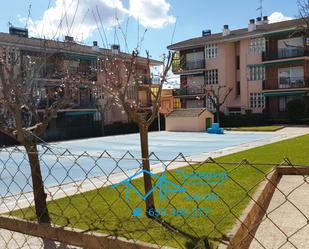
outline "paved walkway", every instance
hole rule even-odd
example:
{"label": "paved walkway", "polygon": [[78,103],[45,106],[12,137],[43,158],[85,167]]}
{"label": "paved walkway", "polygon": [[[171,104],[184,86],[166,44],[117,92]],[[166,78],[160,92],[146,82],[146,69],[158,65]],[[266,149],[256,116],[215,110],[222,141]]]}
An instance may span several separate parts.
{"label": "paved walkway", "polygon": [[[306,134],[309,134],[309,127],[288,127],[276,132],[275,131],[276,136],[243,144],[236,146],[207,153],[199,154],[201,155],[187,157],[186,159],[193,162],[198,161],[200,162],[205,160],[210,157],[216,157],[223,156],[235,153],[267,144],[276,142],[292,138]],[[48,193],[49,199],[57,199],[66,196],[74,195],[74,194],[88,191],[100,187],[114,184],[126,178],[125,174],[116,174],[108,178],[104,177],[98,177],[82,181],[54,187],[48,189]],[[32,237],[17,233],[0,229],[0,248],[14,249],[18,248],[27,249],[44,249],[72,249],[77,247],[69,247],[65,245],[59,245],[49,242],[45,242],[41,239]],[[33,200],[32,193],[28,193],[21,196],[13,196],[1,201],[6,204],[0,206],[0,213],[6,212],[9,210],[17,209],[28,206]],[[169,165],[169,169],[179,168],[188,164],[185,162],[175,162]],[[152,172],[157,173],[162,171],[162,164],[152,165]],[[301,248],[309,248],[309,246],[305,247],[298,247]],[[130,175],[131,171],[126,173]],[[5,247],[2,246],[4,242]],[[309,232],[307,229],[307,235]]]}
{"label": "paved walkway", "polygon": [[23,234],[2,229],[0,229],[0,248],[3,249],[81,249],[83,248],[68,245],[61,243],[48,240],[44,240],[40,238],[36,237],[30,236]]}
{"label": "paved walkway", "polygon": [[[218,157],[224,156],[235,153],[254,148],[272,143],[278,142],[283,140],[290,139],[300,136],[304,135],[309,134],[309,127],[287,127],[285,128],[280,130],[272,133],[276,135],[270,138],[269,138],[258,140],[251,142],[223,149],[208,153],[204,153],[197,156],[191,157],[187,157],[195,161],[201,161],[205,160],[209,157],[215,158]],[[235,133],[245,133],[243,132],[232,132]]]}
{"label": "paved walkway", "polygon": [[251,243],[250,249],[258,249],[262,248],[273,249],[279,248],[286,249],[294,248],[301,249],[305,249],[309,248],[309,177],[299,176],[283,176],[278,185],[278,190],[276,190],[269,206],[267,210],[268,218],[264,217],[263,221],[260,225],[255,236],[256,240]]}

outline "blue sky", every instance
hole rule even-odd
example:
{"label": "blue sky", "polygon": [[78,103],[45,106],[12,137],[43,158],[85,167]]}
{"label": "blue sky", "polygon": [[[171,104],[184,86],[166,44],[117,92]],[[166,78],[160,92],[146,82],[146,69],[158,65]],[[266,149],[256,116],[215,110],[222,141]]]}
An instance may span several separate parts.
{"label": "blue sky", "polygon": [[[101,46],[107,43],[109,47],[114,41],[121,44],[122,50],[126,50],[123,34],[127,34],[128,49],[132,50],[137,44],[138,37],[142,39],[145,29],[148,29],[142,43],[141,51],[147,48],[155,59],[159,59],[161,54],[166,51],[166,46],[170,44],[176,21],[174,42],[194,37],[200,36],[203,29],[211,29],[213,33],[221,31],[224,24],[229,24],[231,29],[241,28],[247,26],[248,20],[259,15],[257,9],[259,5],[259,0],[161,0],[49,0],[31,0],[10,0],[8,4],[2,5],[0,12],[0,32],[7,32],[9,20],[13,25],[24,27],[27,22],[32,36],[54,37],[61,40],[63,34],[69,34],[77,37],[80,42],[91,44],[93,40],[98,40]],[[263,15],[270,15],[275,12],[281,12],[283,17],[277,14],[273,19],[280,20],[284,17],[297,17],[298,13],[296,0],[263,0]],[[101,39],[97,24],[101,18],[106,36],[105,40],[102,27],[100,29],[103,39]],[[122,30],[117,27],[116,37],[113,25],[116,23],[121,24]],[[31,3],[30,19],[28,19],[28,8]],[[57,27],[62,20],[62,31]],[[115,15],[120,21],[115,21]],[[66,12],[67,18],[64,18]]]}

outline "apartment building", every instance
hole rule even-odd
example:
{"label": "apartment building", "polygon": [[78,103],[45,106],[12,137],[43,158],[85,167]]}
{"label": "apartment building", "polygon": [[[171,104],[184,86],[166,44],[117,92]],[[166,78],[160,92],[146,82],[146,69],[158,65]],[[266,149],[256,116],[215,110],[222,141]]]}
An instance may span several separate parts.
{"label": "apartment building", "polygon": [[[176,43],[167,48],[177,52],[173,64],[173,72],[180,75],[181,85],[180,91],[176,91],[176,95],[180,100],[183,108],[204,107],[213,110],[212,103],[207,95],[210,89],[216,89],[220,85],[232,89],[221,109],[225,114],[230,115],[250,113],[267,113],[273,117],[280,117],[285,115],[287,102],[295,98],[302,98],[308,107],[308,94],[309,90],[308,79],[309,74],[308,59],[308,51],[309,40],[306,35],[306,26],[304,20],[298,19],[270,24],[266,15],[265,17],[250,20],[246,28],[231,31],[228,25],[224,25],[222,33],[211,34],[210,30],[203,31],[201,37],[194,38]],[[225,98],[224,92],[218,97]]]}
{"label": "apartment building", "polygon": [[[30,58],[32,62],[39,64],[38,69],[35,73],[35,84],[40,91],[41,100],[39,104],[39,112],[43,112],[46,107],[51,105],[55,100],[55,94],[56,90],[62,87],[64,79],[68,77],[71,82],[72,100],[67,109],[58,111],[57,118],[51,123],[50,128],[55,130],[65,128],[72,128],[76,127],[75,132],[79,129],[83,132],[79,127],[88,128],[87,123],[91,123],[95,122],[100,123],[102,119],[102,113],[104,116],[104,125],[108,125],[117,122],[128,122],[128,119],[123,110],[112,103],[110,108],[106,108],[104,114],[98,109],[97,100],[105,97],[103,91],[104,77],[101,62],[106,59],[107,54],[123,58],[129,60],[131,55],[121,52],[119,45],[114,45],[109,49],[100,48],[95,40],[92,47],[76,43],[72,37],[66,36],[64,41],[59,41],[28,37],[28,30],[14,27],[10,27],[9,33],[0,33],[0,56],[5,63],[10,64],[15,61],[24,73],[25,61]],[[152,85],[149,66],[153,66],[160,65],[160,61],[150,60],[150,65],[147,59],[142,57],[138,57],[136,68],[138,74],[143,76],[137,90],[133,91],[130,97],[141,103],[144,106],[149,106],[151,102],[150,89]]]}

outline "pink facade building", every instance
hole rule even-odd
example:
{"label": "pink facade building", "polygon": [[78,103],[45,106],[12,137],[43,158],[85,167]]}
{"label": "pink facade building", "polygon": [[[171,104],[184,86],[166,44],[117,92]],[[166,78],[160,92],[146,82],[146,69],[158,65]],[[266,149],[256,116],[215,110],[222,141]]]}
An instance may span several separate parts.
{"label": "pink facade building", "polygon": [[[246,28],[231,31],[228,25],[224,25],[222,33],[212,34],[210,30],[203,31],[202,36],[177,43],[168,47],[169,49],[177,52],[173,65],[173,72],[180,75],[181,83],[181,89],[175,93],[181,100],[182,108],[200,108],[205,107],[214,112],[212,104],[207,93],[210,88],[215,89],[220,85],[232,89],[220,111],[228,115],[233,115],[249,113],[267,113],[272,117],[284,116],[286,111],[286,104],[292,99],[300,97],[309,108],[308,94],[309,88],[307,78],[309,76],[307,51],[308,39],[306,38],[304,21],[299,19],[270,24],[267,17],[251,19]],[[223,91],[221,98],[225,95]]]}

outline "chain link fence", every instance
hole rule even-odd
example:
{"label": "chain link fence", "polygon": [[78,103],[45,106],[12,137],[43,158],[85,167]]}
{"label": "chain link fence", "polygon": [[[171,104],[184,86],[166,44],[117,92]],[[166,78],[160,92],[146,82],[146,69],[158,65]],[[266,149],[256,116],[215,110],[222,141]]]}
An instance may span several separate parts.
{"label": "chain link fence", "polygon": [[[158,157],[154,152],[149,157],[151,172],[143,170],[142,159],[135,154],[128,151],[122,155],[113,155],[105,151],[101,153],[74,152],[63,148],[57,148],[41,145],[38,152],[51,224],[38,224],[36,215],[32,190],[32,181],[27,153],[20,147],[8,147],[0,149],[0,192],[1,196],[0,217],[0,248],[164,248],[309,248],[309,205],[308,167],[301,165],[294,165],[286,158],[282,164],[256,163],[245,160],[238,162],[226,162],[210,158],[202,162],[197,162],[190,160],[180,153],[177,157],[171,159]],[[147,173],[152,179],[152,190],[145,194],[143,178]],[[150,209],[145,207],[145,201],[150,195],[154,196],[155,206]]]}

